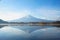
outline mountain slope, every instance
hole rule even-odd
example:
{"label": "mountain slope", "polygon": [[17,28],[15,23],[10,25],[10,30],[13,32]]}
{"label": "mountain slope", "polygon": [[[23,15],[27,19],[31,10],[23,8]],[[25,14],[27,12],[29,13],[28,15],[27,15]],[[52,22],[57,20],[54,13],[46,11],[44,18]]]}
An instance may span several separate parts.
{"label": "mountain slope", "polygon": [[5,20],[0,19],[0,23],[7,23],[7,21],[3,21]]}
{"label": "mountain slope", "polygon": [[16,19],[9,22],[49,22],[49,20],[39,19],[34,17],[30,15],[29,15],[27,16],[26,16],[22,18]]}

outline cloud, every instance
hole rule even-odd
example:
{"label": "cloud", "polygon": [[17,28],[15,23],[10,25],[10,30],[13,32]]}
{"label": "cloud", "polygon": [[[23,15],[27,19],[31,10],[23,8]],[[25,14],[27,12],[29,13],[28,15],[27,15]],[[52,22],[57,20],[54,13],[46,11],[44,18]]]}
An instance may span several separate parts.
{"label": "cloud", "polygon": [[20,10],[22,9],[18,10],[18,9],[5,6],[0,6],[0,19],[7,20],[12,20],[23,17],[27,15],[28,15],[29,11],[26,9],[24,9]]}
{"label": "cloud", "polygon": [[0,19],[7,20],[11,20],[15,19],[20,18],[26,15],[27,14],[23,14],[11,13],[6,14],[8,13],[4,14],[0,14]]}
{"label": "cloud", "polygon": [[26,13],[29,13],[25,10],[21,11],[20,12],[7,10],[0,10],[0,19],[7,20],[12,20],[23,17],[29,14]]}
{"label": "cloud", "polygon": [[44,8],[46,9],[42,8],[41,9],[37,9],[36,12],[37,13],[41,16],[42,16],[42,19],[44,17],[45,19],[54,20],[58,20],[56,19],[60,18],[60,11],[51,9]]}

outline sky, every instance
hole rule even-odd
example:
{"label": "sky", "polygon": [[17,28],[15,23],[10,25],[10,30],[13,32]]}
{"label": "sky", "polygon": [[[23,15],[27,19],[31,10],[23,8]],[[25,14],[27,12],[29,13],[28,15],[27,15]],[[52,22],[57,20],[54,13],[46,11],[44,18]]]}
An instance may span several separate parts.
{"label": "sky", "polygon": [[31,15],[38,18],[42,19],[51,20],[60,20],[59,17],[60,19],[60,0],[0,0],[0,19],[6,20],[6,21],[10,20],[14,20],[15,19],[25,17],[23,16]]}

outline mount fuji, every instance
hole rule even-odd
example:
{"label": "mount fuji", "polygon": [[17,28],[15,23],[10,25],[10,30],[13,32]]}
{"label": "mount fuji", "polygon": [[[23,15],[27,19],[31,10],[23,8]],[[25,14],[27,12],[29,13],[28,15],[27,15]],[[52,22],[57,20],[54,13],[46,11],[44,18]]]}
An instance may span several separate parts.
{"label": "mount fuji", "polygon": [[9,21],[11,22],[51,22],[51,20],[40,19],[30,15],[28,15],[24,17],[17,19]]}

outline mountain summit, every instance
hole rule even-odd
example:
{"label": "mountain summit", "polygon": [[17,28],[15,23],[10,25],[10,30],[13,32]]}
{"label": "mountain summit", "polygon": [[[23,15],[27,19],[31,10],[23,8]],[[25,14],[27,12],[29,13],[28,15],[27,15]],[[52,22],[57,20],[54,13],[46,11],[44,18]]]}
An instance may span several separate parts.
{"label": "mountain summit", "polygon": [[47,20],[41,19],[39,19],[33,16],[29,15],[26,16],[18,19],[17,19],[10,21],[13,22],[47,22]]}

